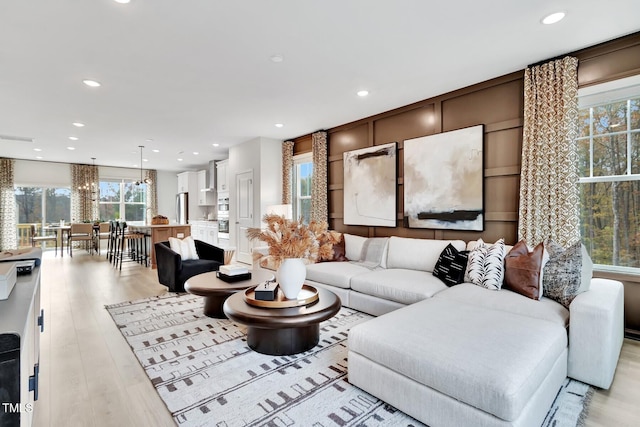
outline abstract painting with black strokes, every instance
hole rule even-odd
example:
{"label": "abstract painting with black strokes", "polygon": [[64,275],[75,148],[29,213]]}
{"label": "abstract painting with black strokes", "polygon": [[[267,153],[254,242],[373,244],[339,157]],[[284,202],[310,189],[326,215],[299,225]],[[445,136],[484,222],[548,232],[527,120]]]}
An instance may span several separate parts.
{"label": "abstract painting with black strokes", "polygon": [[483,141],[484,125],[479,125],[454,131],[406,140],[403,145],[404,157],[404,214],[408,219],[409,228],[418,228],[483,231],[484,226],[483,205]]}
{"label": "abstract painting with black strokes", "polygon": [[397,207],[396,201],[397,195],[397,143],[391,143],[347,152],[343,154],[344,166],[344,225],[358,225],[396,227]]}

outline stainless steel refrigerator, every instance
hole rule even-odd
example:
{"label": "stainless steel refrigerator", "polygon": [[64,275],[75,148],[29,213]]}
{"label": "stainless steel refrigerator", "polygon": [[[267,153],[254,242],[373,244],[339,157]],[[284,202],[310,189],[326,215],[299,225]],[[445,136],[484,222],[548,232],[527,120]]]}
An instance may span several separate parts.
{"label": "stainless steel refrigerator", "polygon": [[186,191],[182,193],[178,193],[176,197],[176,222],[179,224],[187,224],[189,216],[189,195]]}

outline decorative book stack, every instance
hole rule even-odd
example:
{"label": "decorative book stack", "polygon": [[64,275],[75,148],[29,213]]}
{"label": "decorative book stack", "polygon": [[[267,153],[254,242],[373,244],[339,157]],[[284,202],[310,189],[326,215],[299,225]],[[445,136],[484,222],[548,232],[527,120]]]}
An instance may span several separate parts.
{"label": "decorative book stack", "polygon": [[227,282],[234,282],[243,280],[247,280],[251,278],[251,273],[245,265],[239,264],[231,264],[227,265],[221,265],[218,272],[217,277]]}
{"label": "decorative book stack", "polygon": [[243,274],[247,274],[249,271],[247,267],[241,264],[231,264],[227,265],[224,265],[220,266],[219,271],[224,274],[228,276],[233,276]]}

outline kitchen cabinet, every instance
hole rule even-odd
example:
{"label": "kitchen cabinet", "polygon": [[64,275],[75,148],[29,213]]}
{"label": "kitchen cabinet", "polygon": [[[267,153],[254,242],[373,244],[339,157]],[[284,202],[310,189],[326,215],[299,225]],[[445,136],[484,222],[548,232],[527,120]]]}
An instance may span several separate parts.
{"label": "kitchen cabinet", "polygon": [[41,309],[40,296],[40,267],[35,267],[30,274],[18,276],[17,281],[8,299],[0,301],[0,401],[4,406],[0,411],[0,425],[31,426],[36,401],[38,397],[39,373],[39,350],[40,334],[44,327],[44,313]]}
{"label": "kitchen cabinet", "polygon": [[213,206],[216,204],[215,197],[215,192],[210,190],[208,184],[208,176],[209,172],[206,170],[202,170],[197,172],[197,190],[198,206]]}
{"label": "kitchen cabinet", "polygon": [[178,187],[177,192],[179,193],[184,192],[188,192],[190,191],[189,186],[191,180],[195,181],[195,177],[193,172],[184,172],[177,174],[178,182]]}
{"label": "kitchen cabinet", "polygon": [[217,192],[228,192],[229,190],[227,173],[228,159],[216,162],[217,170]]}
{"label": "kitchen cabinet", "polygon": [[191,227],[191,234],[195,239],[200,240],[212,245],[218,246],[218,229],[217,222],[213,221],[193,221],[190,223]]}

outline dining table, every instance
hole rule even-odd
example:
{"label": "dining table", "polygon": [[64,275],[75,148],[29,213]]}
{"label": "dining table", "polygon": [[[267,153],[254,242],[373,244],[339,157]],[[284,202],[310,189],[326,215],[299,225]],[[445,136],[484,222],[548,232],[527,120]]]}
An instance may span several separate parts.
{"label": "dining table", "polygon": [[[62,258],[64,254],[64,238],[66,233],[67,243],[70,235],[71,225],[65,225],[51,224],[43,227],[43,230],[47,231],[51,231],[55,233],[57,238],[60,242],[61,254]],[[95,236],[99,233],[99,224],[93,224],[93,230]],[[98,250],[94,243],[94,250]]]}
{"label": "dining table", "polygon": [[68,240],[68,238],[70,233],[71,227],[70,225],[60,225],[54,224],[50,225],[45,225],[42,230],[55,232],[56,238],[60,241],[61,253],[61,257],[65,256],[64,255],[64,235],[66,234]]}

